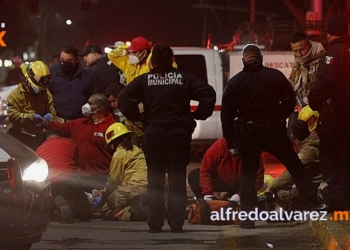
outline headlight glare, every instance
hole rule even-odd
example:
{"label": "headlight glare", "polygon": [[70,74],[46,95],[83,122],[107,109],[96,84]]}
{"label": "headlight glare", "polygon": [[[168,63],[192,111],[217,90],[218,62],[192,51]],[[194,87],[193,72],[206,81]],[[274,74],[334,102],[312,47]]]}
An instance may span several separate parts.
{"label": "headlight glare", "polygon": [[40,158],[39,158],[34,162],[27,168],[23,171],[23,174],[22,179],[25,181],[30,181],[32,180],[38,182],[42,182],[46,180],[48,176],[48,167],[47,163],[44,159]]}

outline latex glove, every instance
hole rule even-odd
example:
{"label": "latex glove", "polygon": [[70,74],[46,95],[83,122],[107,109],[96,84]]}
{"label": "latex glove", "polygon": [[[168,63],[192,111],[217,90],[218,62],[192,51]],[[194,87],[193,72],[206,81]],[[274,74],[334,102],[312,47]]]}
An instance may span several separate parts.
{"label": "latex glove", "polygon": [[121,45],[117,48],[114,50],[117,54],[117,55],[121,56],[125,56],[127,53],[126,49],[130,46],[125,45],[127,44],[123,44]]}
{"label": "latex glove", "polygon": [[44,125],[45,120],[42,116],[38,114],[34,114],[33,119],[33,120],[37,127],[38,125],[38,127],[41,126],[43,123]]}
{"label": "latex glove", "polygon": [[230,201],[234,201],[238,203],[240,202],[240,198],[238,194],[234,194],[234,196],[233,194],[229,200]]}
{"label": "latex glove", "polygon": [[52,121],[53,117],[54,116],[50,113],[48,113],[43,116],[43,117],[45,120]]}
{"label": "latex glove", "polygon": [[213,200],[214,199],[213,195],[205,195],[204,198],[204,200]]}
{"label": "latex glove", "polygon": [[94,206],[94,208],[99,206],[101,203],[101,198],[99,197],[94,197],[93,199],[92,197],[91,204],[93,208]]}

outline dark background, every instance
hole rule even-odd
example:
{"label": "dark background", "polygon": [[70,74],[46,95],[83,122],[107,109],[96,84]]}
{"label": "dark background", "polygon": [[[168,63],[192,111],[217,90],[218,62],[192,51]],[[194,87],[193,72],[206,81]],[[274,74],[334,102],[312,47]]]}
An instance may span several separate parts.
{"label": "dark background", "polygon": [[[38,53],[37,59],[46,61],[54,54],[58,54],[62,45],[73,42],[81,51],[88,42],[97,44],[103,47],[112,44],[116,41],[129,41],[138,36],[143,36],[149,39],[154,43],[160,42],[172,46],[204,46],[209,32],[211,36],[211,44],[230,43],[235,31],[241,23],[249,21],[250,0],[218,0],[214,1],[204,0],[98,0],[83,1],[79,0],[2,0],[0,4],[0,21],[6,23],[6,34],[4,38],[7,48],[0,48],[0,54],[5,52],[5,50],[12,49],[14,54],[20,54],[29,46],[36,46]],[[277,20],[294,19],[281,0],[256,0],[256,10],[276,14]],[[226,9],[201,9],[197,7],[201,3],[215,5]],[[266,20],[267,16],[256,14],[256,20]],[[73,24],[68,27],[65,23],[66,19],[71,19]],[[240,8],[246,12],[236,11],[229,8]]]}

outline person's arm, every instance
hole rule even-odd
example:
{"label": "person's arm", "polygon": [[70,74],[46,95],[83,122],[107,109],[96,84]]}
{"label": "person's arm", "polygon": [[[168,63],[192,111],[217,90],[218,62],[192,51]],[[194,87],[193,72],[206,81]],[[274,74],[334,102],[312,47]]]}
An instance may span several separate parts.
{"label": "person's arm", "polygon": [[293,89],[288,79],[284,76],[282,72],[278,72],[279,75],[277,79],[278,86],[276,89],[277,93],[276,93],[280,100],[280,106],[281,115],[282,115],[281,119],[287,119],[294,110],[295,108],[296,103],[295,94]]}
{"label": "person's arm", "polygon": [[264,174],[265,170],[264,163],[264,159],[262,156],[260,160],[260,165],[256,176],[255,183],[255,189],[257,193],[263,186],[264,184]]}
{"label": "person's arm", "polygon": [[[107,186],[111,184],[115,185],[116,186],[121,186],[123,181],[125,168],[126,168],[125,163],[122,159],[120,159],[114,155],[110,164],[110,169],[109,178],[110,179],[107,181]],[[110,183],[108,183],[109,180],[110,181]]]}
{"label": "person's arm", "polygon": [[218,165],[220,162],[221,156],[219,147],[220,145],[219,141],[216,141],[204,154],[200,168],[199,177],[200,184],[202,191],[203,196],[208,195],[212,195],[213,193],[212,180],[212,176],[216,173],[216,169]]}
{"label": "person's arm", "polygon": [[24,106],[25,106],[19,92],[15,89],[8,97],[7,99],[8,103],[8,113],[9,121],[13,124],[20,125],[33,126],[34,124],[34,120],[33,122],[35,112],[34,110],[26,112],[22,112]]}
{"label": "person's arm", "polygon": [[235,105],[239,102],[238,101],[239,97],[235,95],[236,91],[234,91],[232,85],[231,87],[232,82],[231,84],[232,79],[231,79],[228,84],[227,84],[222,97],[221,119],[221,121],[223,136],[226,140],[229,148],[233,147],[233,144],[236,139],[235,136],[234,125],[236,121],[234,120],[237,118],[238,114],[237,110],[240,108]]}
{"label": "person's arm", "polygon": [[75,122],[73,121],[72,121],[64,123],[60,123],[55,121],[52,121],[48,123],[47,128],[50,129],[56,130],[60,131],[63,135],[64,136],[69,138],[70,136],[71,138],[71,125]]}
{"label": "person's arm", "polygon": [[117,48],[113,50],[107,54],[108,59],[118,68],[125,73],[127,66],[129,65],[128,60],[128,55],[129,55],[126,49],[128,48],[128,46],[124,44],[122,45],[121,45]]}
{"label": "person's arm", "polygon": [[342,74],[345,72],[339,72],[338,69],[339,66],[336,61],[331,55],[327,55],[322,61],[321,59],[314,83],[312,84],[308,98],[310,108],[315,111],[320,111],[322,106],[323,102],[330,98],[331,86],[337,79],[337,74]]}
{"label": "person's arm", "polygon": [[199,120],[204,120],[211,116],[213,112],[216,100],[216,93],[213,87],[200,79],[194,76],[190,76],[190,80],[192,83],[190,89],[192,95],[191,98],[193,100],[198,101],[198,106],[196,110],[192,113],[194,119]]}
{"label": "person's arm", "polygon": [[275,193],[280,190],[284,187],[288,185],[290,185],[294,183],[291,175],[288,170],[285,170],[279,177],[273,180],[271,184],[268,188],[269,191]]}
{"label": "person's arm", "polygon": [[143,75],[140,76],[136,78],[130,83],[119,93],[118,98],[118,107],[122,114],[129,120],[133,122],[138,121],[139,121],[141,116],[139,108],[139,102],[143,102],[143,98],[144,92],[142,84],[143,84]]}

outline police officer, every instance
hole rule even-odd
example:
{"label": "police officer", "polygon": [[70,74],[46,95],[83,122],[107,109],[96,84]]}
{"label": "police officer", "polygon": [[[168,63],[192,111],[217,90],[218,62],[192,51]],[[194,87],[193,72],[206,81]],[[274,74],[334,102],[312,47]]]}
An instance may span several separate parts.
{"label": "police officer", "polygon": [[[283,73],[275,69],[268,68],[263,66],[263,58],[260,49],[255,45],[249,44],[244,47],[242,60],[244,66],[243,70],[230,79],[223,93],[221,119],[222,123],[223,135],[227,140],[229,148],[234,148],[237,143],[242,161],[241,186],[241,205],[242,210],[248,212],[253,210],[256,206],[256,200],[255,181],[262,151],[266,151],[274,156],[283,164],[284,164],[293,177],[299,192],[305,199],[311,201],[316,200],[316,194],[311,194],[311,179],[306,178],[305,169],[294,150],[292,144],[287,136],[286,125],[286,120],[293,110],[296,102],[293,90],[287,78],[284,77]],[[255,228],[255,223],[251,220],[246,220],[241,223],[241,228]]]}
{"label": "police officer", "polygon": [[[350,138],[350,126],[349,122],[350,116],[350,76],[348,72],[350,71],[350,39],[348,25],[348,20],[344,15],[337,13],[332,16],[326,25],[327,37],[330,42],[323,61],[321,61],[314,85],[311,88],[309,96],[309,104],[312,109],[319,111],[320,115],[319,119],[320,121],[317,129],[320,139],[320,160],[325,181],[328,185],[326,193],[324,206],[319,208],[326,210],[339,210],[344,209],[344,206],[350,206],[350,193],[348,185],[349,170],[348,166],[349,162],[347,150]],[[348,192],[346,197],[345,192]]]}
{"label": "police officer", "polygon": [[[150,65],[151,71],[136,78],[119,94],[118,99],[119,108],[126,118],[132,121],[136,121],[140,119],[138,103],[142,102],[144,106],[144,148],[148,171],[148,203],[149,215],[148,220],[149,232],[155,233],[160,232],[164,224],[164,192],[165,172],[168,171],[169,189],[168,212],[168,222],[172,232],[178,233],[182,231],[186,206],[186,167],[190,160],[190,147],[191,137],[196,125],[195,119],[204,120],[212,115],[216,99],[216,95],[213,87],[194,76],[180,71],[172,67],[174,56],[171,48],[164,45],[156,45],[153,50]],[[190,112],[190,100],[195,100],[199,102],[198,107],[194,112]]]}

